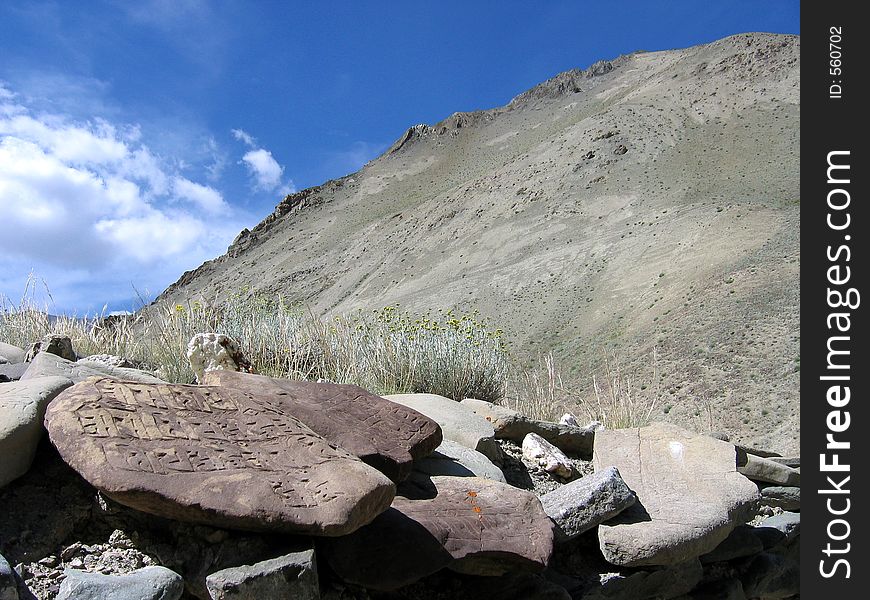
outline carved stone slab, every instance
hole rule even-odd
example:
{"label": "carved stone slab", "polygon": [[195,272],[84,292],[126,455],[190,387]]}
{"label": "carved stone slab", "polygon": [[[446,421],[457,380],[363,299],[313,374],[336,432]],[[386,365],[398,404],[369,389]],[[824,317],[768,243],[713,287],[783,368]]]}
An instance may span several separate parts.
{"label": "carved stone slab", "polygon": [[388,401],[357,386],[294,381],[229,371],[211,371],[205,373],[204,382],[209,385],[217,385],[259,394],[268,393],[274,403],[279,404],[286,413],[292,415],[329,441],[346,449],[396,482],[406,479],[410,474],[413,461],[431,454],[442,441],[442,430],[435,421],[410,408]]}
{"label": "carved stone slab", "polygon": [[65,461],[94,486],[121,504],[162,516],[230,528],[332,536],[348,534],[386,510],[395,494],[393,482],[346,451],[326,441],[266,396],[226,388],[162,384],[127,383],[95,377],[68,389],[50,404],[45,420],[50,438]]}
{"label": "carved stone slab", "polygon": [[553,531],[551,522],[534,494],[497,481],[473,477],[439,477],[431,478],[431,492],[419,500],[396,496],[391,508],[368,525],[348,536],[323,540],[326,558],[336,573],[344,580],[375,589],[395,589],[418,580],[445,567],[471,574],[499,575],[509,572],[544,570],[553,551]]}

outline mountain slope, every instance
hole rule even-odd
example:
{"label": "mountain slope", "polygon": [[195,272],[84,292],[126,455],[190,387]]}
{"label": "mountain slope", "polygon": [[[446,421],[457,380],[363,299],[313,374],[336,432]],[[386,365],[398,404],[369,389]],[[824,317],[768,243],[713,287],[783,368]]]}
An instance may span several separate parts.
{"label": "mountain slope", "polygon": [[436,125],[411,127],[388,151],[355,174],[287,197],[258,227],[241,233],[225,255],[185,274],[159,300],[223,296],[247,285],[308,303],[317,314],[396,304],[415,310],[452,307],[477,308],[505,330],[521,355],[553,351],[564,369],[585,375],[608,353],[619,358],[623,373],[663,394],[661,418],[729,431],[742,441],[796,452],[799,434],[799,37],[767,34],[746,34],[683,50],[634,54],[559,75],[494,110],[454,114]]}

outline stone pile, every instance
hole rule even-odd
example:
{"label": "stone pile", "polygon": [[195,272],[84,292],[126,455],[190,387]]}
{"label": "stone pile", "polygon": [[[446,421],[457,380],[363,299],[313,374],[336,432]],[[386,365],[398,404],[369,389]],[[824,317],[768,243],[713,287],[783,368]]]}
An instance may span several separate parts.
{"label": "stone pile", "polygon": [[[31,598],[28,588],[46,598],[202,599],[257,598],[345,599],[450,598],[465,597],[642,600],[655,598],[761,600],[798,595],[797,558],[800,529],[800,459],[780,457],[662,423],[626,430],[539,421],[481,400],[459,402],[431,394],[375,395],[355,386],[276,379],[244,372],[239,363],[211,355],[238,348],[205,336],[195,344],[201,385],[169,384],[112,358],[70,360],[43,350],[32,355],[0,343],[5,367],[25,364],[18,381],[0,384],[0,504],[9,510],[0,517],[0,600]],[[48,513],[44,526],[27,522],[27,501],[33,488],[62,487],[64,516]],[[517,476],[524,468],[550,478],[545,489]],[[105,545],[75,539],[76,529],[104,534]],[[29,470],[36,454],[55,466]],[[40,348],[72,349],[60,342],[44,340]],[[51,445],[41,443],[44,422]],[[30,539],[35,527],[44,539]]]}

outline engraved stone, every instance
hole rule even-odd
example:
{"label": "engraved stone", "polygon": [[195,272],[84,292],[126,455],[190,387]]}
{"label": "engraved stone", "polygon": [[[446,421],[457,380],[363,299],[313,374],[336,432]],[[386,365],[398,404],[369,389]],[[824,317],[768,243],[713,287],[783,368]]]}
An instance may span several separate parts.
{"label": "engraved stone", "polygon": [[435,421],[410,408],[388,401],[357,386],[286,380],[229,371],[211,371],[205,373],[204,382],[209,385],[217,385],[254,393],[266,394],[288,414],[292,415],[329,441],[344,448],[398,483],[410,475],[413,461],[431,454],[442,441],[441,429]]}
{"label": "engraved stone", "polygon": [[390,590],[416,581],[445,567],[465,573],[484,575],[502,575],[508,572],[542,571],[549,561],[553,548],[553,527],[536,495],[493,480],[471,477],[433,477],[426,493],[413,498],[396,496],[390,509],[351,535],[324,541],[325,556],[333,569],[342,579],[368,588]]}
{"label": "engraved stone", "polygon": [[261,531],[278,531],[330,536],[350,533],[389,507],[396,488],[385,476],[342,449],[326,441],[266,396],[222,387],[127,383],[94,377],[65,391],[50,405],[45,418],[49,436],[66,462],[103,493],[122,504],[161,516],[222,527]]}

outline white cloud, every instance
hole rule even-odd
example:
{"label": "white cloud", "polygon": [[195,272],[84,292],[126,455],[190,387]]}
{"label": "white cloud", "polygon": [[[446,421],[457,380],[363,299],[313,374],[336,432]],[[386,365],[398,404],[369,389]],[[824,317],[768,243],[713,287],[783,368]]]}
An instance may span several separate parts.
{"label": "white cloud", "polygon": [[245,131],[241,129],[232,129],[231,132],[235,139],[241,141],[250,147],[256,147],[256,140],[249,134]]}
{"label": "white cloud", "polygon": [[283,181],[284,169],[267,149],[258,147],[256,140],[248,133],[241,129],[232,129],[231,132],[234,137],[252,149],[245,153],[242,159],[254,180],[254,187],[265,192],[278,192],[282,195],[286,195],[295,191],[295,187],[292,180]]}
{"label": "white cloud", "polygon": [[173,181],[173,190],[175,195],[180,199],[191,202],[208,213],[213,214],[223,214],[229,211],[229,207],[219,192],[213,188],[193,182],[183,177],[176,176]]}

